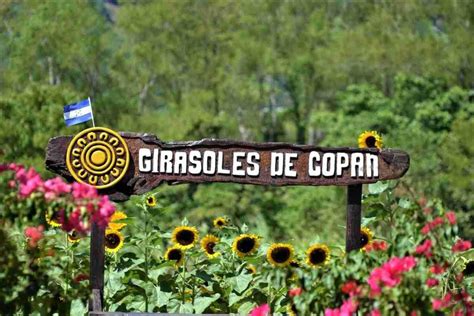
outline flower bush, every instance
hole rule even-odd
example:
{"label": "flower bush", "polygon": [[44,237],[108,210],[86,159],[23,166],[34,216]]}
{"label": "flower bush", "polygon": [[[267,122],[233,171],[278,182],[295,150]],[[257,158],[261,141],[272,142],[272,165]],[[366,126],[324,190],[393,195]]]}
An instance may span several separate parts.
{"label": "flower bush", "polygon": [[86,238],[92,223],[106,227],[115,211],[115,205],[110,202],[107,196],[99,196],[94,188],[78,183],[68,184],[58,177],[44,181],[34,169],[15,164],[2,164],[0,168],[0,250],[3,255],[0,259],[0,312],[11,315],[16,311],[22,310],[26,315],[36,311],[42,314],[50,314],[57,312],[62,315],[67,314],[72,310],[84,310],[89,294],[88,282],[89,254],[87,243],[76,243],[82,238]]}
{"label": "flower bush", "polygon": [[381,182],[369,185],[363,199],[364,209],[361,250],[345,253],[343,245],[328,244],[317,238],[305,245],[289,240],[271,241],[250,230],[246,225],[236,227],[228,217],[210,218],[208,222],[195,225],[184,218],[178,227],[170,227],[159,221],[164,210],[153,194],[134,199],[138,208],[116,213],[113,204],[89,187],[76,184],[68,185],[58,178],[44,181],[32,170],[14,165],[3,166],[2,185],[0,245],[2,251],[0,281],[9,285],[0,291],[0,310],[10,311],[85,312],[88,295],[88,230],[92,222],[106,226],[105,304],[107,310],[183,313],[232,313],[262,315],[277,313],[293,315],[323,314],[328,315],[423,315],[439,313],[458,315],[473,315],[474,253],[471,242],[457,237],[458,222],[462,221],[455,212],[445,209],[440,200],[418,199],[398,182]]}

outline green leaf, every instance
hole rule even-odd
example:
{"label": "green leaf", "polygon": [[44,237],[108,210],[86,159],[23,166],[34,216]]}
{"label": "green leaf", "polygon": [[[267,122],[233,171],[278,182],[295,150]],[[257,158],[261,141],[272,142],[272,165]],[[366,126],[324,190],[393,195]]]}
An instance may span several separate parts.
{"label": "green leaf", "polygon": [[231,294],[230,292],[229,299],[229,307],[233,305],[237,302],[243,298],[241,296],[236,294],[237,293],[232,292]]}
{"label": "green leaf", "polygon": [[172,293],[170,292],[164,292],[162,291],[158,288],[156,288],[156,292],[157,296],[156,304],[159,308],[160,307],[167,305],[169,301],[172,296]]}
{"label": "green leaf", "polygon": [[409,199],[405,198],[402,198],[398,203],[400,207],[406,209],[410,208],[412,203],[411,203]]}
{"label": "green leaf", "polygon": [[378,182],[373,184],[369,184],[368,186],[368,190],[370,194],[379,194],[383,192],[389,188],[389,183],[385,181],[380,181]]}
{"label": "green leaf", "polygon": [[240,306],[238,310],[238,314],[243,315],[248,315],[252,309],[253,308],[255,307],[255,304],[251,302],[246,302]]}
{"label": "green leaf", "polygon": [[210,305],[220,297],[220,294],[217,293],[211,297],[199,297],[195,299],[194,306],[194,312],[198,314],[200,314],[204,312]]}
{"label": "green leaf", "polygon": [[230,283],[236,292],[240,294],[241,293],[246,290],[249,284],[252,280],[252,276],[248,274],[241,274],[241,275],[231,278]]}

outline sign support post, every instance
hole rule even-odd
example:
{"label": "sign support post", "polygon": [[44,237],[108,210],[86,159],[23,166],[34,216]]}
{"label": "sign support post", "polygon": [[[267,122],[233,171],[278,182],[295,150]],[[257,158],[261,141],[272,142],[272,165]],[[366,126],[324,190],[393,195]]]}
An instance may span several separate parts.
{"label": "sign support post", "polygon": [[103,300],[104,278],[105,254],[105,248],[104,244],[105,234],[105,229],[100,227],[95,223],[93,223],[91,228],[90,251],[90,280],[91,294],[89,306],[90,311],[103,311]]}
{"label": "sign support post", "polygon": [[360,248],[361,240],[361,236],[360,232],[361,228],[361,210],[362,188],[362,184],[356,184],[352,185],[347,185],[347,208],[346,215],[347,213],[346,224],[346,253]]}

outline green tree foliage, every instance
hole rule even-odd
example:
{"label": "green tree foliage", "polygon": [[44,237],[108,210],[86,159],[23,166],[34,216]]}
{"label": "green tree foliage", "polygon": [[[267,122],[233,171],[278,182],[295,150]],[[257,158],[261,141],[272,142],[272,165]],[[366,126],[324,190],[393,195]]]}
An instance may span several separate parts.
{"label": "green tree foliage", "polygon": [[[381,2],[322,1],[119,1],[19,1],[0,1],[0,99],[2,160],[17,161],[43,168],[44,150],[48,138],[60,134],[72,134],[83,127],[65,128],[62,121],[62,105],[92,96],[96,123],[119,130],[154,133],[164,140],[187,140],[208,137],[230,138],[254,141],[280,141],[331,146],[356,146],[358,134],[364,130],[375,129],[382,133],[387,147],[401,148],[411,153],[412,165],[403,182],[413,191],[446,199],[450,206],[472,214],[472,136],[474,69],[474,43],[472,39],[474,20],[474,3],[470,1],[403,1]],[[280,238],[312,238],[312,229],[337,240],[344,234],[332,234],[336,226],[344,224],[344,192],[337,188],[258,188],[233,185],[190,186],[159,188],[162,202],[181,215],[204,218],[220,213],[229,213]]]}

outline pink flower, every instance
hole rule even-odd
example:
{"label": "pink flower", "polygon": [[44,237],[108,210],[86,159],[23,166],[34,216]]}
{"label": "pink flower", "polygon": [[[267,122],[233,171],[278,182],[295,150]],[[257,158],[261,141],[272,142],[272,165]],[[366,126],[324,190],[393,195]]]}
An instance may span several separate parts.
{"label": "pink flower", "polygon": [[425,235],[426,235],[430,232],[431,228],[428,222],[427,224],[425,224],[421,230],[421,233]]}
{"label": "pink flower", "polygon": [[106,227],[108,225],[110,218],[115,211],[115,206],[110,201],[107,195],[103,196],[102,196],[98,204],[98,211],[95,211],[92,216],[92,220],[100,226],[102,227]]}
{"label": "pink flower", "polygon": [[452,211],[450,211],[446,213],[446,217],[449,222],[451,225],[455,225],[456,223],[456,216],[454,212]]}
{"label": "pink flower", "polygon": [[348,300],[344,301],[340,308],[337,308],[333,309],[327,308],[325,311],[325,316],[351,316],[356,312],[358,307],[358,303],[352,299],[350,297]]}
{"label": "pink flower", "polygon": [[444,273],[445,270],[441,265],[437,264],[436,264],[431,267],[430,268],[430,272],[434,274],[440,274]]}
{"label": "pink flower", "polygon": [[388,247],[388,244],[384,241],[373,241],[373,242],[369,244],[366,246],[365,247],[366,252],[375,251],[386,251]]}
{"label": "pink flower", "polygon": [[270,308],[268,304],[264,304],[257,307],[256,307],[251,311],[250,316],[265,316],[269,315],[270,311]]}
{"label": "pink flower", "polygon": [[357,302],[351,299],[349,299],[345,301],[344,300],[343,304],[340,309],[341,315],[342,316],[350,316],[354,314],[357,310],[358,305]]}
{"label": "pink flower", "polygon": [[14,188],[16,187],[16,182],[13,180],[9,180],[8,183],[8,187],[13,189]]}
{"label": "pink flower", "polygon": [[371,295],[375,296],[380,294],[383,286],[390,287],[394,287],[401,282],[401,278],[403,273],[409,271],[416,265],[416,261],[414,257],[409,256],[402,258],[394,257],[385,263],[380,267],[373,269],[367,281],[371,289]]}
{"label": "pink flower", "polygon": [[431,223],[433,229],[435,227],[441,225],[444,223],[444,219],[443,218],[438,216],[439,217],[436,217]]}
{"label": "pink flower", "polygon": [[35,191],[42,188],[43,182],[39,174],[31,167],[27,172],[23,167],[16,172],[16,178],[19,183],[19,193],[22,198],[26,198],[30,196]]}
{"label": "pink flower", "polygon": [[44,182],[44,186],[45,198],[48,202],[52,200],[58,196],[65,193],[69,193],[71,189],[70,185],[65,183],[60,177],[55,177],[57,178],[50,179]]}
{"label": "pink flower", "polygon": [[422,254],[426,256],[428,258],[432,256],[431,249],[432,245],[432,241],[429,239],[428,239],[424,241],[424,243],[418,246],[417,246],[415,251],[416,253],[421,255]]}
{"label": "pink flower", "polygon": [[75,200],[76,199],[93,199],[98,197],[97,190],[93,187],[87,184],[76,182],[72,184],[72,194]]}
{"label": "pink flower", "polygon": [[432,208],[430,207],[424,207],[423,210],[424,213],[427,214],[431,214],[432,212]]}
{"label": "pink flower", "polygon": [[288,295],[291,297],[293,297],[301,295],[302,291],[302,288],[301,287],[298,287],[296,288],[291,289],[288,291]]}
{"label": "pink flower", "polygon": [[433,278],[428,278],[426,281],[426,285],[429,287],[433,287],[438,285],[439,283],[439,281],[437,279]]}
{"label": "pink flower", "polygon": [[24,234],[27,238],[29,247],[34,248],[36,247],[38,242],[43,238],[43,235],[44,227],[41,225],[37,227],[26,227],[24,231]]}
{"label": "pink flower", "polygon": [[450,305],[452,296],[451,293],[448,292],[442,299],[433,299],[432,303],[432,307],[434,311],[440,310]]}
{"label": "pink flower", "polygon": [[443,306],[442,300],[438,299],[433,299],[432,302],[432,306],[433,310],[438,311],[436,310],[440,310]]}
{"label": "pink flower", "polygon": [[334,309],[326,308],[325,313],[324,315],[327,316],[341,316],[340,310],[337,308]]}
{"label": "pink flower", "polygon": [[453,246],[452,248],[452,252],[462,252],[468,250],[472,247],[471,241],[459,239]]}
{"label": "pink flower", "polygon": [[381,316],[381,313],[379,309],[375,309],[371,311],[369,315],[372,316]]}
{"label": "pink flower", "polygon": [[353,295],[357,295],[359,291],[358,285],[356,281],[350,280],[352,281],[348,281],[341,286],[341,291],[344,293],[352,296]]}

